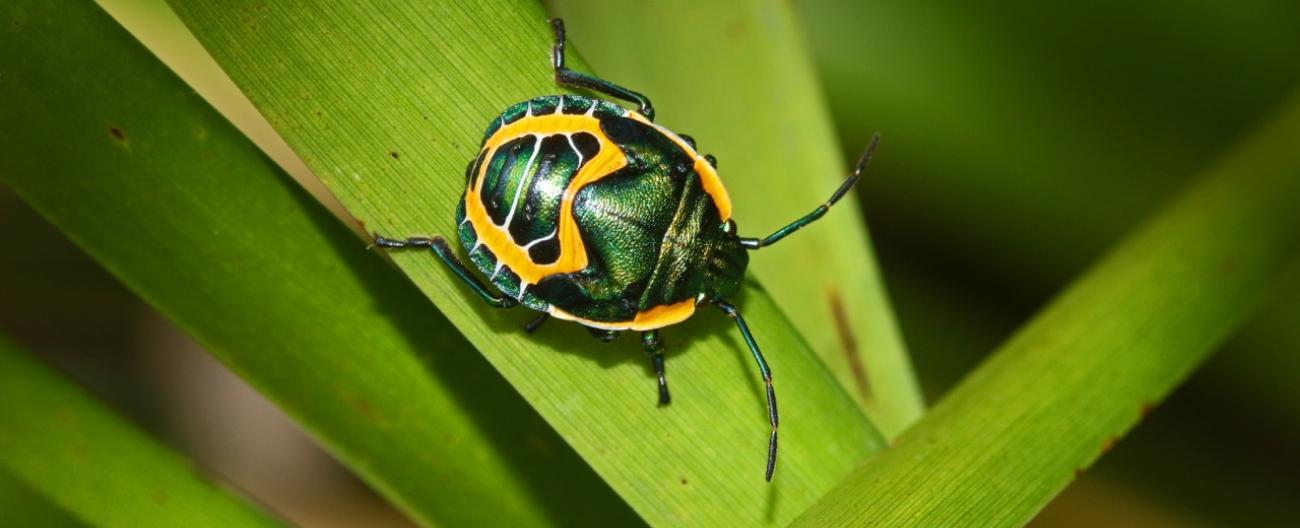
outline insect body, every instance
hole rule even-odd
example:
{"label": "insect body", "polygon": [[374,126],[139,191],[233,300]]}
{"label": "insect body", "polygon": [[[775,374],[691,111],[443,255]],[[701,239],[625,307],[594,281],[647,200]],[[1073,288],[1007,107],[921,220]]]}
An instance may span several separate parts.
{"label": "insect body", "polygon": [[643,95],[564,67],[564,32],[561,20],[552,21],[557,35],[552,57],[557,83],[586,89],[639,104],[635,111],[602,100],[572,95],[544,96],[511,106],[488,126],[478,154],[467,166],[464,193],[456,211],[459,238],[472,263],[500,293],[493,292],[462,264],[442,237],[393,239],[376,236],[375,245],[388,248],[429,248],[476,293],[492,305],[505,308],[520,304],[544,313],[525,327],[530,333],[550,317],[578,322],[606,341],[622,330],[639,331],[657,374],[660,404],[670,402],[658,329],[686,320],[701,305],[714,305],[735,320],[766,382],[770,427],[766,477],[770,481],[776,462],[778,413],[769,368],[739,311],[726,300],[738,292],[750,251],[769,245],[819,218],[850,189],[865,166],[876,144],[874,139],[854,171],[823,205],[764,239],[740,237],[731,216],[732,205],[711,156],[698,154],[692,139],[654,124],[652,104]]}
{"label": "insect body", "polygon": [[567,95],[542,97],[513,106],[488,128],[479,156],[468,166],[466,191],[457,210],[458,234],[473,263],[506,295],[531,308],[597,329],[650,331],[687,319],[703,297],[724,298],[734,293],[748,256],[727,231],[731,204],[713,166],[681,138],[653,124],[647,118],[604,101]]}

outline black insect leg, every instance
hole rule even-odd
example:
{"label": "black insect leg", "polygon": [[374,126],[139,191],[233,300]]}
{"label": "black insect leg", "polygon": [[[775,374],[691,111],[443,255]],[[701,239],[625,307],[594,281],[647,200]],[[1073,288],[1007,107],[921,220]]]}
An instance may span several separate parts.
{"label": "black insect leg", "polygon": [[586,89],[612,97],[634,103],[638,105],[638,112],[646,117],[649,121],[654,121],[654,110],[649,99],[640,93],[624,88],[602,79],[570,70],[564,66],[565,31],[563,21],[557,18],[551,20],[555,35],[555,41],[552,51],[552,64],[554,69],[556,82],[561,85]]}
{"label": "black insect leg", "polygon": [[618,336],[618,331],[614,330],[608,330],[589,327],[587,329],[591,335],[603,343],[608,343],[613,341]]}
{"label": "black insect leg", "polygon": [[768,365],[744,320],[736,308],[725,301],[715,301],[715,305],[733,319],[757,364],[766,386],[768,412],[771,429],[765,478],[770,482],[774,472],[776,462],[778,438],[777,433],[779,421],[775,393],[773,388],[771,372]]}
{"label": "black insect leg", "polygon": [[461,280],[490,305],[500,308],[508,308],[518,305],[517,301],[506,296],[494,293],[475,277],[465,265],[461,263],[442,236],[435,236],[430,238],[420,237],[412,237],[404,240],[390,239],[376,235],[372,247],[376,246],[391,249],[428,248]]}
{"label": "black insect leg", "polygon": [[803,217],[785,226],[763,239],[744,237],[740,239],[742,246],[748,249],[758,249],[772,244],[819,219],[837,202],[848,192],[857,181],[869,162],[879,141],[879,136],[877,133],[872,139],[869,145],[852,172],[827,201]]}
{"label": "black insect leg", "polygon": [[663,353],[663,346],[656,329],[642,333],[643,350],[649,355],[658,380],[659,400],[659,405],[666,405],[670,403],[670,396],[665,375],[665,361]]}
{"label": "black insect leg", "polygon": [[524,325],[524,330],[528,333],[533,333],[547,321],[550,319],[550,313],[543,312],[538,316]]}

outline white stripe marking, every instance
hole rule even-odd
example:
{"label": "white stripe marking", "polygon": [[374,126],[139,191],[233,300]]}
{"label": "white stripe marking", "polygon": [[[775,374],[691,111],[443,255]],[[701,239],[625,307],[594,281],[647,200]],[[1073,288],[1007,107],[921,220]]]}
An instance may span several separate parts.
{"label": "white stripe marking", "polygon": [[572,133],[567,133],[563,135],[565,135],[572,149],[578,158],[578,162],[575,166],[580,170],[584,161],[584,157],[582,153],[576,146],[574,142],[572,137]]}
{"label": "white stripe marking", "polygon": [[532,178],[531,171],[532,166],[539,152],[542,140],[541,136],[534,135],[535,139],[534,151],[531,155],[517,186],[515,195],[511,205],[511,209],[506,218],[500,227],[507,229],[511,225],[513,217],[518,208],[523,189],[530,183]]}
{"label": "white stripe marking", "polygon": [[524,251],[530,250],[533,247],[538,244],[554,238],[558,232],[558,228],[552,231],[549,235],[539,238],[528,243],[523,246]]}

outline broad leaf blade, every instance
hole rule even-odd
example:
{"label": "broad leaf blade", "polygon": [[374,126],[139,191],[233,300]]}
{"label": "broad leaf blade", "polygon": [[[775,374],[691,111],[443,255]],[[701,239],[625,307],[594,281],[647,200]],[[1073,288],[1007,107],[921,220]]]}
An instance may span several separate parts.
{"label": "broad leaf blade", "polygon": [[[200,476],[184,457],[163,446],[103,406],[66,379],[0,339],[0,467],[40,495],[91,526],[192,526],[237,527],[280,526],[278,522]],[[7,510],[4,517],[16,521]]]}
{"label": "broad leaf blade", "polygon": [[[824,202],[847,174],[820,89],[789,6],[777,1],[694,2],[685,0],[653,2],[586,0],[553,0],[557,15],[566,18],[572,41],[600,74],[651,96],[661,124],[695,137],[701,150],[715,155],[733,201],[738,225],[746,236],[764,236]],[[893,436],[922,415],[923,403],[879,276],[856,199],[851,194],[819,221],[777,245],[755,253],[750,268],[842,384],[886,435]],[[890,144],[887,133],[879,155],[888,156]],[[869,134],[873,124],[865,121],[858,125]]]}
{"label": "broad leaf blade", "polygon": [[1297,96],[1281,113],[1180,197],[1144,225],[1066,291],[944,399],[890,450],[859,469],[799,520],[799,526],[864,526],[938,525],[1005,526],[1022,524],[1139,420],[1233,330],[1295,256],[1300,240],[1300,185],[1300,100]]}
{"label": "broad leaf blade", "polygon": [[[656,407],[653,377],[635,339],[625,339],[612,346],[598,344],[573,325],[552,324],[530,337],[518,328],[534,314],[489,309],[465,289],[429,253],[395,253],[394,259],[457,327],[594,468],[650,523],[665,525],[780,525],[797,515],[857,462],[881,447],[881,439],[764,292],[751,288],[739,303],[773,364],[785,422],[780,463],[773,485],[762,481],[767,432],[760,379],[727,318],[710,310],[667,333],[669,382],[675,395],[671,406]],[[453,211],[463,183],[463,173],[487,123],[509,104],[559,90],[551,81],[549,27],[540,6],[497,1],[415,7],[404,2],[281,2],[271,5],[235,1],[209,2],[177,1],[172,5],[279,131],[350,210],[372,230],[392,236],[454,233]]]}
{"label": "broad leaf blade", "polygon": [[427,524],[524,526],[571,525],[584,520],[623,525],[637,521],[626,508],[399,273],[372,252],[92,3],[10,2],[3,11],[0,89],[8,98],[0,113],[0,179],[161,312],[168,315],[223,362],[288,411],[341,460],[416,520]]}

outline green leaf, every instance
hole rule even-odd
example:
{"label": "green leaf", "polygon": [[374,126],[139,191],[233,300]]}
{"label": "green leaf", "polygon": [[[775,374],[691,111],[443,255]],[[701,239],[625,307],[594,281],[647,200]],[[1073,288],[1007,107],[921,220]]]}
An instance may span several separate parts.
{"label": "green leaf", "polygon": [[[786,3],[772,0],[712,2],[682,0],[653,2],[589,0],[553,0],[556,14],[567,20],[572,41],[600,74],[649,95],[655,103],[660,123],[693,136],[702,150],[715,154],[734,203],[738,225],[748,236],[763,236],[823,203],[847,174],[829,116],[799,31]],[[886,436],[894,436],[922,415],[923,403],[879,276],[857,202],[851,194],[815,225],[754,255],[750,268],[842,384]],[[877,124],[864,121],[856,125],[868,136]],[[887,134],[878,154],[888,157],[891,143]]]}
{"label": "green leaf", "polygon": [[1300,98],[1296,98],[1272,122],[1234,151],[1189,190],[1133,234],[1052,303],[897,441],[897,446],[858,469],[795,524],[804,526],[923,525],[1005,526],[1024,524],[1080,471],[1101,455],[1231,332],[1293,258],[1300,235],[1300,152],[1294,145],[1300,134]]}
{"label": "green leaf", "polygon": [[0,109],[0,179],[159,311],[169,316],[225,364],[287,410],[331,452],[414,519],[427,524],[520,526],[572,525],[586,520],[619,526],[637,522],[628,509],[472,349],[457,332],[408,282],[283,174],[232,127],[90,2],[50,3],[28,0],[7,3],[0,13],[0,91],[8,98]]}
{"label": "green leaf", "polygon": [[[995,308],[1048,297],[1188,181],[1220,151],[1226,138],[1242,134],[1290,93],[1300,80],[1300,3],[1254,0],[1242,3],[1180,4],[1178,17],[1168,17],[1169,7],[1158,2],[1055,3],[1048,9],[1034,1],[1009,3],[992,16],[978,3],[856,2],[798,2],[794,4],[808,31],[847,147],[868,137],[856,124],[865,120],[880,121],[894,150],[876,160],[877,174],[863,183],[872,216],[892,231],[891,239],[911,257],[893,266],[890,287],[916,362],[930,387],[946,385],[989,340],[1003,338],[1004,324],[969,332],[959,331],[992,314],[1020,318],[1021,308]],[[1299,358],[1300,332],[1291,331],[1298,293],[1255,316],[1276,321],[1245,325],[1233,341],[1258,347],[1228,345],[1233,359],[1205,365],[1219,396],[1300,425],[1300,398],[1277,396],[1294,393],[1289,361]],[[969,284],[972,276],[999,283],[983,296],[949,289],[940,297],[918,290],[924,282],[907,280],[909,275],[935,277],[937,264]],[[956,313],[950,306],[968,304],[970,313]],[[1085,27],[1107,27],[1107,32],[1077,31]]]}
{"label": "green leaf", "polygon": [[[552,324],[531,337],[518,329],[533,314],[488,309],[429,254],[402,252],[392,257],[455,325],[512,384],[643,518],[655,525],[780,525],[791,520],[857,463],[882,446],[880,437],[763,291],[750,287],[739,303],[774,368],[784,424],[777,477],[770,486],[762,481],[767,433],[761,381],[729,319],[710,310],[667,332],[669,381],[675,394],[672,405],[657,408],[652,373],[635,340],[625,339],[612,346],[595,343],[577,325]],[[497,1],[416,6],[401,1],[370,3],[363,8],[346,1],[257,3],[227,0],[222,2],[177,1],[172,5],[268,119],[341,200],[369,229],[393,236],[454,233],[453,207],[461,192],[464,171],[485,126],[508,105],[541,94],[558,92],[549,65],[550,30],[540,6]]]}
{"label": "green leaf", "polygon": [[31,488],[6,471],[0,470],[0,510],[5,512],[7,522],[15,526],[38,526],[44,528],[81,528],[87,526],[37,491]]}
{"label": "green leaf", "polygon": [[[6,470],[36,493],[93,526],[211,526],[218,527],[279,526],[278,522],[202,478],[185,458],[163,446],[108,410],[66,379],[0,339],[0,469]],[[6,510],[5,517],[13,522],[10,511]]]}

